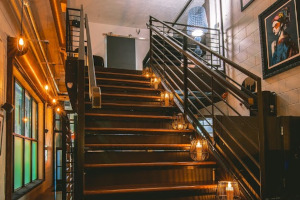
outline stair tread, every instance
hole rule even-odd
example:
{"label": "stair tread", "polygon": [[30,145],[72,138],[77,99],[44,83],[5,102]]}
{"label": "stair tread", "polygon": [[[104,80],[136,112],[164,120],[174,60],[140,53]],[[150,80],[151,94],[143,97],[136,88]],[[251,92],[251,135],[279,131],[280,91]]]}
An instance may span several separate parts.
{"label": "stair tread", "polygon": [[129,114],[131,115],[125,114],[111,114],[95,113],[85,113],[85,116],[89,116],[102,117],[108,117],[125,118],[137,118],[154,119],[174,119],[174,117],[172,116],[167,116],[151,115],[135,115]]}
{"label": "stair tread", "polygon": [[184,133],[191,133],[195,130],[187,129],[189,130],[184,130],[166,129],[159,129],[141,128],[110,128],[104,127],[106,128],[92,127],[86,127],[85,130],[96,131],[125,131],[142,132],[165,132]]}
{"label": "stair tread", "polygon": [[[149,85],[150,83],[150,81],[146,81],[134,80],[124,79],[120,79],[104,78],[96,78],[96,80],[109,81],[123,82],[130,83],[134,83],[145,84]],[[87,78],[89,77],[84,77]]]}
{"label": "stair tread", "polygon": [[87,168],[102,168],[119,167],[153,167],[172,166],[211,166],[216,165],[216,162],[211,161],[199,162],[192,161],[190,162],[161,162],[143,163],[118,163],[100,164],[85,164],[84,167]]}
{"label": "stair tread", "polygon": [[100,71],[96,71],[95,73],[97,74],[95,75],[100,74],[115,75],[123,76],[136,77],[148,79],[150,79],[144,76],[145,75],[138,74],[134,74],[120,73],[116,72]]}
{"label": "stair tread", "polygon": [[107,186],[97,190],[87,190],[87,188],[84,192],[85,195],[91,195],[110,194],[127,193],[148,192],[174,191],[192,190],[209,189],[216,189],[217,187],[217,183],[212,181],[207,181],[203,182],[184,183],[164,184],[143,184],[135,185]]}
{"label": "stair tread", "polygon": [[[107,103],[103,102],[101,105],[103,106],[101,107],[110,106],[126,107],[143,107],[158,108],[175,108],[175,106],[163,106],[159,104],[137,104],[129,103],[131,104],[123,103]],[[90,100],[89,102],[85,102],[85,104],[91,104]]]}
{"label": "stair tread", "polygon": [[[142,95],[131,94],[113,93],[101,93],[101,96],[107,96],[122,97],[127,97],[142,98],[156,99],[160,99],[162,97],[158,96]],[[85,92],[86,95],[90,93],[86,92]]]}
{"label": "stair tread", "polygon": [[[162,89],[156,89],[151,87],[147,88],[143,87],[138,87],[126,86],[110,85],[105,85],[101,84],[99,85],[98,83],[98,87],[103,88],[101,87],[111,88],[126,89],[136,90],[151,91],[157,91],[159,92],[164,90]],[[88,86],[88,84],[85,85]]]}
{"label": "stair tread", "polygon": [[85,144],[85,147],[89,147],[106,148],[141,148],[190,148],[191,145],[189,144]]}

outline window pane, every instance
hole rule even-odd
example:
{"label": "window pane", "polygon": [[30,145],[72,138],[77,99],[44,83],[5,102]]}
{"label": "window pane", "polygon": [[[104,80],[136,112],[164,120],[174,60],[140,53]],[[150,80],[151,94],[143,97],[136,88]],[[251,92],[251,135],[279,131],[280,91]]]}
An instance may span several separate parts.
{"label": "window pane", "polygon": [[32,138],[37,139],[37,129],[38,125],[37,127],[38,120],[37,103],[34,101],[32,101]]}
{"label": "window pane", "polygon": [[29,140],[25,140],[25,161],[24,159],[25,163],[23,164],[25,164],[24,168],[26,169],[24,171],[25,175],[25,185],[31,182],[31,141]]}
{"label": "window pane", "polygon": [[32,142],[32,181],[36,180],[37,178],[37,142]]}
{"label": "window pane", "polygon": [[15,83],[15,101],[14,118],[14,132],[21,135],[24,135],[24,132],[23,134],[22,129],[23,107],[23,88],[17,83]]}
{"label": "window pane", "polygon": [[23,139],[18,137],[13,137],[15,138],[14,151],[14,188],[15,190],[21,187],[22,187],[23,183],[22,184],[23,170]]}
{"label": "window pane", "polygon": [[27,137],[31,137],[31,126],[32,128],[31,123],[32,121],[31,116],[32,112],[31,108],[32,106],[31,99],[30,95],[26,92],[25,93],[25,115],[24,119],[25,127],[25,136]]}

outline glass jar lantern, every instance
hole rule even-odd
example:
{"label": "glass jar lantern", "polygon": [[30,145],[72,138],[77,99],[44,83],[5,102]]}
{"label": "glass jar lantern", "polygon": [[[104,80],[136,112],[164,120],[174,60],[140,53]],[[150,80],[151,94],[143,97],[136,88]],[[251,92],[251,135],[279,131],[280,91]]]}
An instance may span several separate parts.
{"label": "glass jar lantern", "polygon": [[217,192],[216,199],[219,200],[237,200],[241,199],[240,195],[239,186],[238,188],[238,183],[234,181],[219,181],[218,184],[217,188]]}
{"label": "glass jar lantern", "polygon": [[203,139],[195,139],[191,141],[190,154],[191,158],[195,161],[204,161],[208,159],[209,157],[209,152],[207,140]]}

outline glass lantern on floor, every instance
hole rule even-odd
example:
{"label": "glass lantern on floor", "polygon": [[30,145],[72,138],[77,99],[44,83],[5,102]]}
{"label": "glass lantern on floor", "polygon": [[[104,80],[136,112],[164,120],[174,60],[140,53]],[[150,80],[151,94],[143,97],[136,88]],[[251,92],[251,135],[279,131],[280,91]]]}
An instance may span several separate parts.
{"label": "glass lantern on floor", "polygon": [[185,116],[181,113],[177,114],[179,115],[173,115],[173,117],[172,128],[176,130],[185,130],[187,129],[189,124]]}
{"label": "glass lantern on floor", "polygon": [[194,161],[204,161],[208,159],[209,157],[209,152],[207,140],[203,139],[195,139],[191,141],[190,155],[191,157]]}
{"label": "glass lantern on floor", "polygon": [[239,186],[238,188],[238,183],[234,181],[219,181],[218,184],[217,188],[217,192],[216,199],[219,200],[239,200],[241,199],[240,195]]}

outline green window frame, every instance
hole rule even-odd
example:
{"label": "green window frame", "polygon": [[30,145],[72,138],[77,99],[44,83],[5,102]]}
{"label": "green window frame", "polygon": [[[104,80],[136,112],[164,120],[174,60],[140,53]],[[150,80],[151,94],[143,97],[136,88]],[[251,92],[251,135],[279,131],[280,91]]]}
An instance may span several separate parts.
{"label": "green window frame", "polygon": [[38,103],[22,85],[15,79],[14,86],[14,103],[15,107],[14,112],[14,120],[13,143],[13,153],[14,157],[13,162],[14,175],[13,182],[13,187],[14,191],[18,191],[20,189],[37,180],[38,180]]}

